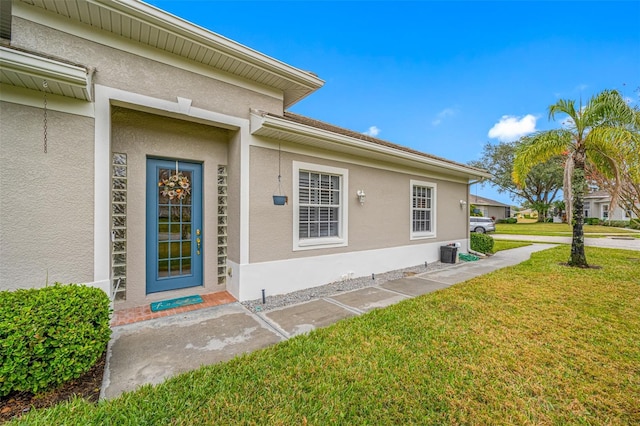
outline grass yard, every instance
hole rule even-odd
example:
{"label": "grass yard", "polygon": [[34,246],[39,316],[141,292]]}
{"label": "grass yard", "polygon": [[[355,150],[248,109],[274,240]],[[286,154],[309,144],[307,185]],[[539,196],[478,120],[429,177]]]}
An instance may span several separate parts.
{"label": "grass yard", "polygon": [[640,252],[586,247],[589,262],[602,269],[573,269],[561,265],[569,256],[569,246],[561,246],[534,254],[529,261],[469,281],[465,283],[357,317],[222,364],[210,366],[176,377],[156,387],[147,386],[114,400],[92,405],[81,400],[25,415],[21,421],[32,425],[79,425],[314,424],[476,424],[480,425],[523,424],[600,424],[621,425],[640,424]]}
{"label": "grass yard", "polygon": [[494,240],[494,244],[493,253],[496,253],[503,250],[507,250],[520,247],[531,245],[533,243],[527,242],[516,241],[504,240]]}
{"label": "grass yard", "polygon": [[[496,224],[496,234],[529,235],[558,236],[572,236],[572,229],[569,224],[561,223],[539,223],[524,223],[508,224],[500,223]],[[628,229],[597,225],[584,225],[585,237],[594,236],[617,235],[623,234],[626,236],[640,237],[640,233]]]}

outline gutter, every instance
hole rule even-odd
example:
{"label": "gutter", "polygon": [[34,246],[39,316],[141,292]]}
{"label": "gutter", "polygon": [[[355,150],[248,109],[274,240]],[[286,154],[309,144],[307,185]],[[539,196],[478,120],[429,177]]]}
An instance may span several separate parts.
{"label": "gutter", "polygon": [[302,124],[296,123],[286,119],[256,112],[251,112],[251,133],[255,135],[260,135],[272,131],[295,135],[305,138],[358,148],[364,150],[432,166],[452,171],[470,177],[476,177],[482,180],[491,176],[490,174],[480,172],[462,165],[458,165],[424,155],[420,155],[348,136]]}

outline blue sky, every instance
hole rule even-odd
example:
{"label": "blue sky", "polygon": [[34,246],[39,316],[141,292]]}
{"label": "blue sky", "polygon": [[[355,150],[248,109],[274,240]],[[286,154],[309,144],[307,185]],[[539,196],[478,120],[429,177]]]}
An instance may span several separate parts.
{"label": "blue sky", "polygon": [[[478,159],[486,142],[510,141],[534,131],[558,127],[560,123],[547,120],[547,107],[560,99],[586,100],[603,89],[617,89],[634,102],[639,102],[640,70],[640,1],[537,1],[475,1],[419,2],[355,1],[334,2],[330,1],[177,1],[153,0],[148,3],[298,68],[314,72],[326,82],[324,87],[292,107],[291,111],[463,163]],[[511,204],[509,196],[486,185],[472,188],[473,193]]]}

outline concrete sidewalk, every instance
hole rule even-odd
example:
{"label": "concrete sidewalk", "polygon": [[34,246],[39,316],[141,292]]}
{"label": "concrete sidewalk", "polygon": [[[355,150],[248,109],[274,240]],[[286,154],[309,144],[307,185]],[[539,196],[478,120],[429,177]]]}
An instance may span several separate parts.
{"label": "concrete sidewalk", "polygon": [[551,244],[533,244],[533,245],[500,252],[493,256],[474,262],[463,262],[449,267],[356,290],[254,314],[238,302],[143,322],[114,327],[109,345],[101,396],[105,398],[114,398],[143,384],[157,384],[174,375],[206,365],[229,360],[241,354],[254,351],[274,344],[299,334],[330,325],[342,319],[365,313],[373,309],[386,307],[405,299],[436,291],[507,266],[515,265],[529,258],[531,253],[549,248]]}
{"label": "concrete sidewalk", "polygon": [[[599,247],[604,248],[615,248],[631,250],[640,250],[640,238],[635,238],[632,236],[626,236],[623,234],[616,236],[611,236],[600,238],[595,238],[585,237],[585,246]],[[518,235],[500,234],[490,234],[496,240],[506,240],[527,241],[539,243],[566,244],[572,244],[572,237],[546,236]]]}

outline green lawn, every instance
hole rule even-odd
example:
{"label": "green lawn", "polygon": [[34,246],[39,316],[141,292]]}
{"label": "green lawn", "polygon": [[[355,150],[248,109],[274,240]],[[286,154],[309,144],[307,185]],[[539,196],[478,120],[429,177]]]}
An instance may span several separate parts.
{"label": "green lawn", "polygon": [[640,252],[586,247],[588,260],[602,269],[574,269],[562,265],[569,257],[569,246],[561,246],[534,254],[530,261],[471,280],[465,283],[357,317],[222,364],[210,366],[176,377],[156,387],[147,386],[114,400],[93,405],[80,400],[24,416],[26,424],[106,425],[294,424],[476,424],[480,425],[525,424],[600,424],[621,425],[640,424]]}
{"label": "green lawn", "polygon": [[[529,235],[558,236],[572,236],[572,229],[569,224],[559,223],[528,223],[506,224],[500,223],[496,225],[496,234]],[[593,236],[616,235],[622,234],[640,237],[640,233],[638,233],[628,229],[597,225],[584,225],[585,237]]]}
{"label": "green lawn", "polygon": [[533,243],[527,242],[516,241],[504,240],[494,240],[494,244],[493,253],[496,253],[503,250],[507,250],[520,247],[531,245]]}

